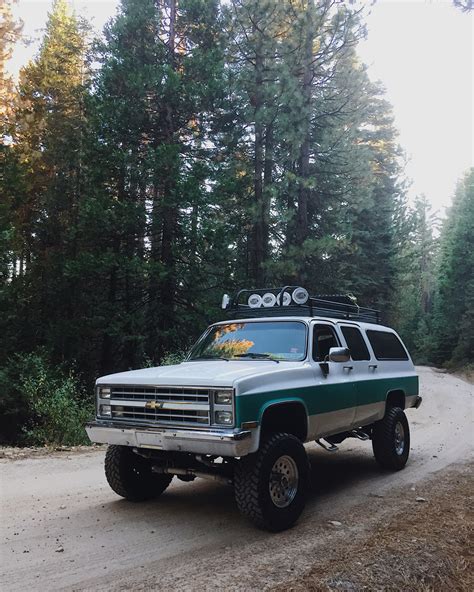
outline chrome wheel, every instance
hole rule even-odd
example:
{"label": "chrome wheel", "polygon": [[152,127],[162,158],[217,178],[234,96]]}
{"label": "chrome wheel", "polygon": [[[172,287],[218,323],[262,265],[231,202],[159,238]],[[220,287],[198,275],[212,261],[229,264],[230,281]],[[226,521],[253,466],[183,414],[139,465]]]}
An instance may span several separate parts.
{"label": "chrome wheel", "polygon": [[271,499],[274,505],[279,508],[284,508],[289,506],[297,494],[299,477],[297,465],[293,459],[289,455],[284,455],[277,459],[272,468],[270,476],[269,489]]}
{"label": "chrome wheel", "polygon": [[397,422],[395,426],[394,439],[395,446],[395,450],[396,454],[400,456],[403,454],[405,447],[405,431],[403,426],[401,422]]}

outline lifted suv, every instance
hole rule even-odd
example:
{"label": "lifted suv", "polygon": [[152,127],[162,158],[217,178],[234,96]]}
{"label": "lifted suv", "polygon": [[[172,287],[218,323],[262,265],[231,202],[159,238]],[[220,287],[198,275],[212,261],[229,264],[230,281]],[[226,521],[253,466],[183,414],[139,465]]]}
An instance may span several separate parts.
{"label": "lifted suv", "polygon": [[105,461],[105,473],[111,488],[127,500],[138,501],[158,497],[176,476],[185,482],[201,477],[233,484],[239,510],[259,527],[278,532],[293,525],[303,511],[309,477],[309,467],[304,442],[314,441],[331,453],[346,438],[371,439],[375,459],[384,469],[399,470],[405,466],[409,455],[410,435],[404,409],[419,406],[418,378],[408,352],[395,331],[380,324],[378,311],[357,306],[351,298],[338,296],[310,298],[304,288],[289,286],[280,289],[241,291],[232,298],[224,296],[223,307],[233,319],[211,325],[194,346],[185,362],[177,365],[129,371],[97,379],[97,418],[85,428],[92,442],[109,444]]}

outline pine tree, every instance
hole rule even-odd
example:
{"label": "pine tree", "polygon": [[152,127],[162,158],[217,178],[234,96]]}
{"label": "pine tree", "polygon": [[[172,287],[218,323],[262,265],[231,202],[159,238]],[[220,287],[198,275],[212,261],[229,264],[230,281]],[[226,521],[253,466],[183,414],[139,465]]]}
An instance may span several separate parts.
{"label": "pine tree", "polygon": [[425,196],[420,196],[415,201],[414,207],[405,209],[397,229],[396,267],[395,286],[392,299],[393,312],[392,317],[395,326],[401,335],[411,354],[418,363],[429,361],[432,344],[432,315],[436,276],[436,268],[438,253],[438,245],[435,234],[438,226],[438,219]]}
{"label": "pine tree", "polygon": [[86,33],[83,23],[71,13],[65,0],[56,0],[48,19],[45,36],[36,58],[21,70],[12,128],[12,151],[16,172],[15,187],[9,186],[8,196],[15,232],[14,240],[16,259],[13,265],[16,275],[7,288],[10,296],[20,292],[16,313],[16,324],[8,323],[6,334],[12,333],[19,342],[19,349],[47,343],[59,358],[69,357],[74,339],[74,324],[80,321],[74,318],[74,301],[78,285],[67,277],[64,271],[68,261],[74,260],[77,251],[75,229],[81,191],[83,159],[82,149],[84,85],[87,73],[85,65]]}
{"label": "pine tree", "polygon": [[6,128],[11,111],[12,105],[11,105],[14,92],[14,86],[12,77],[7,71],[7,62],[12,56],[14,47],[20,37],[23,25],[20,21],[15,21],[12,11],[12,3],[18,0],[0,0],[0,122],[2,137],[9,132]]}
{"label": "pine tree", "polygon": [[[241,192],[242,217],[247,230],[243,250],[242,264],[252,285],[264,285],[268,277],[267,268],[270,256],[272,200],[276,182],[279,139],[276,134],[277,120],[286,106],[282,100],[282,75],[291,49],[288,43],[295,9],[291,1],[275,2],[271,0],[232,0],[227,16],[227,34],[231,40],[227,48],[227,59],[230,67],[229,84],[229,108],[233,114],[227,117],[233,120],[233,137],[229,143],[232,151],[229,155],[236,165],[230,170],[239,177],[234,180]],[[293,26],[299,27],[298,23],[293,22]]]}
{"label": "pine tree", "polygon": [[440,259],[437,282],[437,288],[433,324],[435,335],[433,351],[433,360],[438,363],[448,363],[458,366],[472,362],[474,351],[474,169],[470,169],[459,183],[450,209],[442,230],[440,245]]}
{"label": "pine tree", "polygon": [[[117,200],[114,210],[123,209],[123,217],[118,228],[131,223],[124,242],[116,231],[114,250],[117,262],[107,281],[110,305],[121,316],[120,307],[126,306],[124,319],[129,318],[132,309],[142,313],[142,330],[133,334],[145,339],[143,345],[149,358],[160,359],[166,352],[177,348],[183,338],[181,331],[187,332],[186,315],[179,314],[197,305],[190,300],[196,289],[195,282],[182,280],[202,268],[202,225],[208,225],[207,214],[212,204],[207,204],[210,144],[208,139],[212,105],[220,93],[219,77],[222,66],[219,45],[218,3],[200,0],[162,1],[124,0],[115,19],[105,29],[105,43],[99,47],[99,57],[102,67],[97,77],[93,99],[97,115],[98,143],[107,174],[102,183],[110,198]],[[129,332],[120,322],[115,333],[104,340],[102,365],[107,368],[118,359],[114,352]],[[117,263],[122,258],[136,261],[138,275],[127,276],[127,267]]]}
{"label": "pine tree", "polygon": [[7,62],[11,57],[15,44],[20,38],[22,27],[22,23],[14,20],[12,12],[12,2],[1,0],[0,5],[0,135],[1,139],[0,148],[0,161],[1,171],[0,178],[2,185],[2,199],[0,199],[0,290],[16,271],[15,243],[14,239],[15,233],[13,222],[12,203],[12,196],[17,188],[18,168],[11,144],[11,127],[12,105],[14,94],[13,78],[7,71]]}

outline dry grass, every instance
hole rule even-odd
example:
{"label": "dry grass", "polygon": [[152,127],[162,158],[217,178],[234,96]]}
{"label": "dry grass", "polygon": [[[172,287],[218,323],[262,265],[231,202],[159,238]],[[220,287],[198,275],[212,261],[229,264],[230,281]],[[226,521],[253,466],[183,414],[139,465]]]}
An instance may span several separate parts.
{"label": "dry grass", "polygon": [[370,591],[405,592],[452,591],[471,592],[474,588],[472,533],[473,515],[473,466],[467,470],[446,474],[438,480],[432,481],[425,491],[416,493],[426,498],[427,502],[419,502],[414,509],[395,510],[383,524],[379,524],[369,536],[357,535],[345,541],[342,549],[332,547],[328,549],[327,557],[322,557],[301,577],[276,587],[273,591],[284,592]]}
{"label": "dry grass", "polygon": [[457,375],[462,379],[471,384],[474,384],[474,364],[470,364],[461,370],[455,373]]}
{"label": "dry grass", "polygon": [[101,449],[105,450],[106,446],[99,444],[90,444],[86,445],[72,446],[56,445],[36,447],[14,447],[0,446],[0,460],[10,460],[12,461],[37,458],[64,457],[73,454],[90,453]]}

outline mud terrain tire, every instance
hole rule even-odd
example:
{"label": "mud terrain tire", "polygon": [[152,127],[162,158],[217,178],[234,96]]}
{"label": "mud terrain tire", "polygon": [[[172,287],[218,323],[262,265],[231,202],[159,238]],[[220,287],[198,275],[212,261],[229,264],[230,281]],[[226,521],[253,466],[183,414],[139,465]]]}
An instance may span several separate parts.
{"label": "mud terrain tire", "polygon": [[392,407],[386,410],[384,418],[380,421],[374,424],[372,436],[372,443],[374,455],[376,460],[383,468],[391,470],[400,470],[404,468],[408,459],[410,447],[410,434],[408,421],[404,412],[400,407]]}
{"label": "mud terrain tire", "polygon": [[235,469],[234,481],[236,502],[240,512],[260,528],[274,532],[282,531],[292,526],[304,510],[309,479],[309,464],[304,446],[295,436],[285,433],[277,433],[266,436],[261,442],[260,448],[257,452],[241,458]]}
{"label": "mud terrain tire", "polygon": [[134,453],[132,449],[126,446],[110,445],[107,450],[105,458],[105,472],[107,480],[112,490],[120,496],[130,501],[137,502],[156,498],[163,493],[170,483],[172,479],[172,475],[165,475],[157,474],[152,472],[152,465],[150,461]]}

